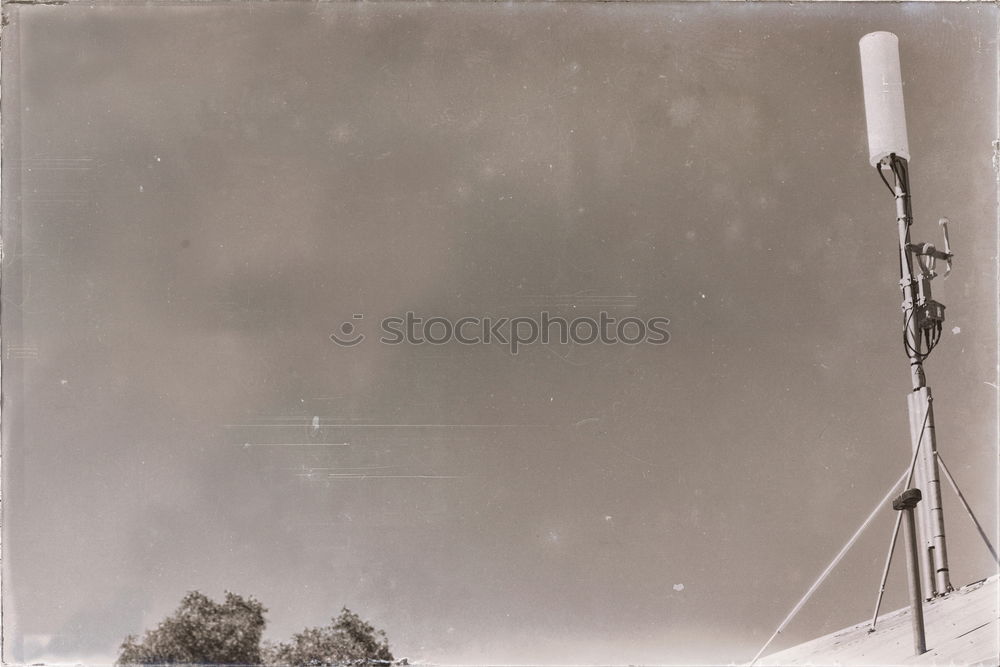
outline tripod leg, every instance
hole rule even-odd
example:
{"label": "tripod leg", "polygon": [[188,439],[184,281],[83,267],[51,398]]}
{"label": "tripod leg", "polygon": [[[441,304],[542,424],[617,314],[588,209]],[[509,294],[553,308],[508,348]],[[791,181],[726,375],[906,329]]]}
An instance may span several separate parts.
{"label": "tripod leg", "polygon": [[897,513],[883,572],[869,631],[874,633],[877,619],[889,574],[892,559],[900,528],[902,517],[902,513]]}

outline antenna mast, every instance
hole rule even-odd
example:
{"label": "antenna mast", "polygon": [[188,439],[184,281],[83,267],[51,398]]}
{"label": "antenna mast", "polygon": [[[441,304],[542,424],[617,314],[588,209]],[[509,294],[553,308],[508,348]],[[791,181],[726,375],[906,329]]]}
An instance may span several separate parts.
{"label": "antenna mast", "polygon": [[[950,273],[952,257],[946,218],[939,220],[944,236],[944,250],[939,250],[930,243],[911,243],[910,231],[913,221],[908,169],[910,156],[907,137],[897,37],[890,32],[873,32],[860,39],[861,60],[870,155],[869,160],[893,194],[896,204],[903,319],[903,344],[910,364],[911,390],[907,397],[912,448],[917,455],[913,486],[922,489],[925,500],[914,509],[920,544],[918,555],[924,594],[927,599],[953,591],[950,580],[938,466],[932,395],[926,381],[923,364],[941,337],[945,307],[931,297],[931,281],[936,275],[936,260],[946,262],[945,278]],[[886,174],[886,169],[892,175],[891,183]]]}

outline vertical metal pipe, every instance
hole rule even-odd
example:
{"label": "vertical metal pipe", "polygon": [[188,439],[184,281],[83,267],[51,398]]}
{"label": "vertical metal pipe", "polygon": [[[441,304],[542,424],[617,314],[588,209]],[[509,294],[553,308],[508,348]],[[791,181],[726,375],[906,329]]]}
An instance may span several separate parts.
{"label": "vertical metal pipe", "polygon": [[930,535],[933,542],[933,561],[935,569],[936,589],[937,594],[944,594],[953,590],[950,579],[945,532],[941,487],[937,455],[933,400],[929,387],[921,387],[922,402],[926,405],[927,417],[926,431],[924,435],[924,454],[926,469],[926,486],[923,490],[926,500],[923,509],[931,529]]}
{"label": "vertical metal pipe", "polygon": [[[926,462],[924,455],[927,449],[927,441],[925,437],[927,421],[930,417],[920,400],[921,396],[918,392],[910,392],[907,397],[914,468],[912,483],[906,488],[916,488],[923,489],[927,487]],[[936,594],[936,580],[934,572],[933,547],[932,531],[928,515],[918,509],[916,513],[916,527],[920,570],[923,582],[922,589],[926,598],[931,600]]]}
{"label": "vertical metal pipe", "polygon": [[923,603],[921,589],[914,515],[914,508],[921,499],[920,489],[910,489],[905,491],[893,500],[893,509],[903,513],[904,538],[906,545],[906,555],[908,575],[908,586],[911,604],[911,615],[915,655],[920,655],[926,652],[925,630],[922,609]]}
{"label": "vertical metal pipe", "polygon": [[[893,155],[890,160],[894,176],[894,187],[897,215],[897,228],[899,240],[900,285],[903,295],[903,302],[902,306],[907,338],[915,345],[919,342],[921,333],[914,316],[915,294],[915,284],[909,247],[910,243],[910,227],[912,223],[912,209],[908,181],[907,163],[905,159]],[[915,391],[926,384],[921,360],[913,351],[907,351],[910,362],[912,387]]]}

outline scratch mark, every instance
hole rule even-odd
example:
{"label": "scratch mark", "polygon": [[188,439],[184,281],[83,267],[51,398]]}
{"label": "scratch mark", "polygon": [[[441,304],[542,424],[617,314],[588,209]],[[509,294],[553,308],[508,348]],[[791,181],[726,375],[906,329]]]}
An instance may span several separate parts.
{"label": "scratch mark", "polygon": [[343,447],[351,446],[349,442],[345,442],[343,443],[244,443],[243,448],[259,447]]}
{"label": "scratch mark", "polygon": [[[399,428],[457,429],[484,429],[507,428],[550,428],[555,425],[541,424],[328,424],[328,428],[344,429],[349,428],[384,428],[388,429]],[[289,424],[224,424],[224,428],[289,428]]]}
{"label": "scratch mark", "polygon": [[383,479],[455,479],[464,478],[464,475],[376,475],[354,474],[343,473],[345,474],[331,474],[326,477],[332,479],[356,479],[360,480]]}
{"label": "scratch mark", "polygon": [[[633,454],[621,446],[613,445],[613,446],[627,456],[645,465],[656,467],[660,467],[660,464],[645,460]],[[648,471],[643,471],[643,477],[645,478]]]}
{"label": "scratch mark", "polygon": [[10,345],[7,349],[7,359],[39,359],[38,347],[34,345]]}
{"label": "scratch mark", "polygon": [[380,465],[358,466],[345,466],[323,467],[308,467],[304,465],[297,468],[292,468],[286,469],[299,473],[305,473],[317,471],[344,470],[361,470],[382,469],[397,468],[397,465]]}
{"label": "scratch mark", "polygon": [[545,350],[557,358],[561,361],[572,366],[579,367],[584,367],[588,365],[587,363],[580,363],[574,362],[569,359],[569,355],[563,356],[557,353],[553,346],[542,346]]}

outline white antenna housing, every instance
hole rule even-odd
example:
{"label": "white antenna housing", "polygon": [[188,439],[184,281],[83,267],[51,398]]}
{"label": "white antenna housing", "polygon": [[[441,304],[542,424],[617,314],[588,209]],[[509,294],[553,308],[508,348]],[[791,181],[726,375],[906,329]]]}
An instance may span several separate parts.
{"label": "white antenna housing", "polygon": [[889,32],[880,31],[867,34],[859,41],[870,157],[870,162],[873,167],[892,153],[909,161],[909,154],[897,36]]}

